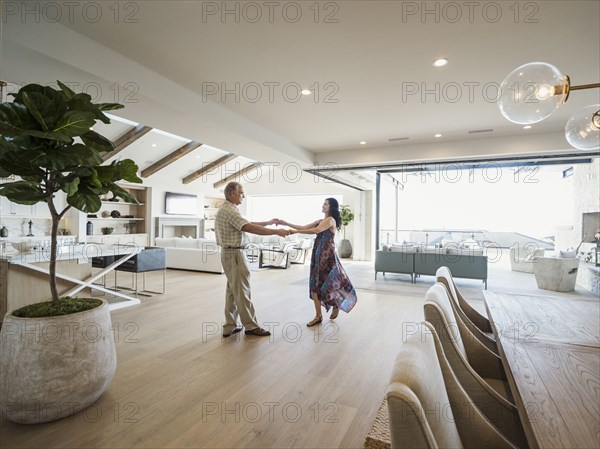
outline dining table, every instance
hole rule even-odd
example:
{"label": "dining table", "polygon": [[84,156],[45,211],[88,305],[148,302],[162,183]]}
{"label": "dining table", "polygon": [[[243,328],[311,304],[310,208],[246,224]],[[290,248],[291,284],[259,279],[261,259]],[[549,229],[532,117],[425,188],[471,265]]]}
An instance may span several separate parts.
{"label": "dining table", "polygon": [[556,296],[521,294],[484,291],[485,305],[493,331],[529,446],[533,448],[600,448],[600,300],[594,297]]}

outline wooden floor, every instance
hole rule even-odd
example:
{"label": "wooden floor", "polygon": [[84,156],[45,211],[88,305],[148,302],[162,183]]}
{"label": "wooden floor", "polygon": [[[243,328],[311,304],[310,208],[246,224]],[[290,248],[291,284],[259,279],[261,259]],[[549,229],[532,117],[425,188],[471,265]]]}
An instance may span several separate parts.
{"label": "wooden floor", "polygon": [[[143,304],[111,312],[118,355],[117,372],[108,390],[94,405],[72,417],[41,425],[16,425],[2,418],[0,432],[3,448],[235,448],[240,447],[361,448],[385,393],[394,360],[406,332],[423,319],[424,294],[434,281],[432,277],[422,277],[414,285],[401,275],[392,275],[374,281],[372,263],[345,263],[357,290],[359,300],[351,314],[341,313],[335,323],[325,319],[320,327],[308,329],[304,324],[314,316],[307,292],[308,265],[294,265],[288,270],[271,269],[252,272],[253,299],[260,324],[272,330],[271,338],[247,338],[239,334],[224,340],[221,336],[225,281],[222,275],[168,270],[167,295],[141,299]],[[534,286],[533,274],[502,281],[505,288],[544,294]],[[476,303],[482,298],[480,282],[459,280],[458,287]],[[150,290],[160,289],[159,274],[150,276]]]}

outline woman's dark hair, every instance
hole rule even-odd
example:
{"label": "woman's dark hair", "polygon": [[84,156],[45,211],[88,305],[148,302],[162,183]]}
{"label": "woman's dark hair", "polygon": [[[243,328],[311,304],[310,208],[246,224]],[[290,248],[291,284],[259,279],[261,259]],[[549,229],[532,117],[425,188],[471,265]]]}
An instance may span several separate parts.
{"label": "woman's dark hair", "polygon": [[334,198],[326,198],[326,202],[327,200],[329,204],[329,215],[335,220],[337,229],[340,230],[342,226],[342,222],[341,215],[339,209],[339,205],[338,201]]}

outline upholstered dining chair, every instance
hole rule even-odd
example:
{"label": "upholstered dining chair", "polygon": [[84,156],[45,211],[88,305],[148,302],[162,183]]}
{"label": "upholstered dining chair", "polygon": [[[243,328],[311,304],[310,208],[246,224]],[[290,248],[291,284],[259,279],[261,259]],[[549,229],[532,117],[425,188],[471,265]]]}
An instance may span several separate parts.
{"label": "upholstered dining chair", "polygon": [[[166,258],[166,249],[159,247],[146,247],[130,259],[115,268],[115,286],[117,283],[117,271],[129,272],[132,273],[132,282],[133,286],[132,290],[134,290],[136,295],[151,296],[150,294],[164,294],[166,291],[166,271],[167,267]],[[159,292],[146,290],[146,272],[162,270],[162,292]],[[143,274],[143,285],[142,290],[139,290],[138,276],[139,272]]]}
{"label": "upholstered dining chair", "polygon": [[500,430],[513,441],[525,441],[522,430],[518,425],[518,413],[499,357],[480,343],[478,339],[472,334],[465,339],[462,335],[468,335],[468,331],[461,322],[455,318],[445,286],[441,283],[437,283],[428,290],[424,307],[426,321],[430,323],[436,331],[440,341],[440,347],[449,363],[460,384],[485,416]]}
{"label": "upholstered dining chair", "polygon": [[445,358],[439,358],[434,340],[435,330],[427,323],[421,323],[418,332],[412,335],[402,344],[393,369],[387,397],[391,442],[392,449],[411,448],[444,448],[513,449],[518,448],[496,428],[479,409],[461,386]]}
{"label": "upholstered dining chair", "polygon": [[465,299],[457,287],[453,279],[450,269],[447,267],[440,267],[436,272],[436,279],[446,287],[449,297],[451,301],[451,305],[456,315],[456,318],[462,320],[467,329],[479,339],[481,343],[496,354],[499,355],[496,341],[492,331],[490,321],[471,306]]}

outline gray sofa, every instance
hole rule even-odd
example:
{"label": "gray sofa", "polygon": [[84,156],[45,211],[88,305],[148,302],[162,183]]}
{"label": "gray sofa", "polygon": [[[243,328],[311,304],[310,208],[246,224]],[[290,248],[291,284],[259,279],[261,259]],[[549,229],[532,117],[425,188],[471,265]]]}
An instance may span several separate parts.
{"label": "gray sofa", "polygon": [[487,256],[474,254],[466,251],[462,252],[452,251],[448,254],[446,250],[442,249],[430,252],[423,252],[409,249],[405,251],[376,251],[375,266],[375,280],[379,272],[388,273],[410,274],[411,282],[415,282],[416,278],[421,275],[434,276],[438,268],[445,266],[449,268],[453,277],[482,280],[487,290],[488,260]]}

